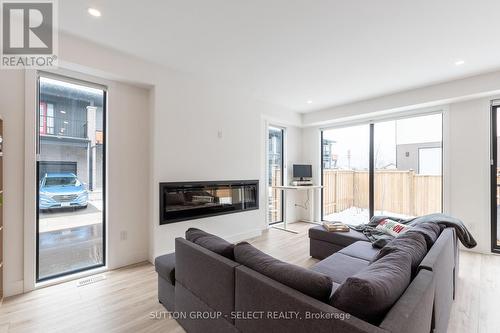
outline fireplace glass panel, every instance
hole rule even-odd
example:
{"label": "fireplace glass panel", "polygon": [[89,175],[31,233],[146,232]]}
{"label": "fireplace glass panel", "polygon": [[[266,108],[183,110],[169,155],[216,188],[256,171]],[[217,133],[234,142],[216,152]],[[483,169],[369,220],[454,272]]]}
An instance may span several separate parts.
{"label": "fireplace glass panel", "polygon": [[223,182],[175,183],[160,183],[160,201],[161,217],[160,224],[164,224],[209,216],[239,212],[258,208],[258,181],[253,181],[249,182]]}

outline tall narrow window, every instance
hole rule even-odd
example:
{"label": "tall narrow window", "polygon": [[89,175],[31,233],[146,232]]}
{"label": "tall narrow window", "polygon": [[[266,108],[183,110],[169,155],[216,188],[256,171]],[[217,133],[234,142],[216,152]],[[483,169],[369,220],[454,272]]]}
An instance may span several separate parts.
{"label": "tall narrow window", "polygon": [[500,164],[498,160],[500,155],[499,152],[500,147],[499,143],[500,137],[498,127],[499,129],[500,122],[498,112],[500,109],[500,105],[492,107],[492,114],[491,118],[492,122],[491,152],[492,156],[491,167],[491,236],[491,246],[493,252],[500,252],[500,229],[499,225],[500,217]]}
{"label": "tall narrow window", "polygon": [[337,220],[351,224],[366,223],[372,215],[386,215],[404,218],[442,212],[442,114],[429,115],[373,123],[357,126],[326,130],[322,131],[323,201],[322,207],[324,220]]}
{"label": "tall narrow window", "polygon": [[39,96],[37,146],[38,153],[37,168],[38,179],[37,250],[37,282],[105,265],[104,209],[105,177],[105,126],[106,90],[42,76],[39,80],[38,88]]}
{"label": "tall narrow window", "polygon": [[283,199],[283,190],[275,188],[275,186],[282,186],[284,181],[284,158],[283,154],[284,150],[284,130],[281,128],[269,127],[268,134],[268,177],[269,181],[268,188],[268,196],[269,200],[268,213],[268,220],[270,224],[281,222],[283,222],[283,208],[284,204]]}

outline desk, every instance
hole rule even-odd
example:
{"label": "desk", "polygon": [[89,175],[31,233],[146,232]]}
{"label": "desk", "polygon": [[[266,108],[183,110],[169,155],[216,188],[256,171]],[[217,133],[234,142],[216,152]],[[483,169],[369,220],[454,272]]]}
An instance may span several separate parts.
{"label": "desk", "polygon": [[[314,191],[324,187],[319,185],[299,186],[294,186],[290,185],[288,186],[272,186],[273,189],[278,189],[286,191],[307,191],[307,199],[303,207],[305,209],[309,209],[309,219],[307,220],[302,219],[301,222],[316,224],[322,224],[314,220]],[[275,227],[279,229],[290,232],[297,233],[287,229],[286,217],[283,221],[283,228]]]}

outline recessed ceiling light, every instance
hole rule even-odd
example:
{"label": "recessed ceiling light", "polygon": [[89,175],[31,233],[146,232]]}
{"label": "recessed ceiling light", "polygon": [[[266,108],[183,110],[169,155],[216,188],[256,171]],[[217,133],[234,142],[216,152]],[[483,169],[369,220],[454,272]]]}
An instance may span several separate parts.
{"label": "recessed ceiling light", "polygon": [[309,100],[308,99],[307,104],[311,104],[314,102],[311,100]]}
{"label": "recessed ceiling light", "polygon": [[99,17],[101,16],[101,12],[98,10],[94,8],[88,8],[88,13],[91,15],[95,17]]}
{"label": "recessed ceiling light", "polygon": [[60,113],[65,114],[66,114],[66,111],[62,110],[60,110]]}
{"label": "recessed ceiling light", "polygon": [[465,64],[465,61],[463,60],[457,60],[455,63],[456,66],[460,66]]}

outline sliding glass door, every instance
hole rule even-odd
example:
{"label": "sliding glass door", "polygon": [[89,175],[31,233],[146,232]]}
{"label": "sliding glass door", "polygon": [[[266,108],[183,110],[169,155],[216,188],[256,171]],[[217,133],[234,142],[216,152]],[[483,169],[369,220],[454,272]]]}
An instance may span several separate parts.
{"label": "sliding glass door", "polygon": [[269,127],[268,132],[268,178],[269,182],[268,187],[268,220],[269,224],[283,222],[284,201],[283,200],[283,190],[275,187],[278,186],[282,186],[284,181],[284,158],[283,154],[284,150],[284,129],[275,127]]}
{"label": "sliding glass door", "polygon": [[499,225],[500,217],[500,164],[498,160],[500,155],[499,152],[500,147],[499,142],[500,138],[499,131],[499,126],[500,122],[498,112],[500,110],[500,106],[493,106],[491,112],[492,129],[491,134],[491,156],[492,154],[491,163],[491,245],[492,251],[500,253],[500,229]]}
{"label": "sliding glass door", "polygon": [[437,114],[427,115],[372,123],[356,126],[325,130],[322,132],[323,172],[322,218],[329,221],[336,220],[351,224],[366,223],[372,215],[386,215],[404,218],[429,214],[442,211],[442,114]]}
{"label": "sliding glass door", "polygon": [[102,88],[57,77],[41,75],[38,81],[38,92],[37,161],[38,187],[37,200],[38,205],[37,224],[37,282],[105,265],[105,131],[106,91]]}

